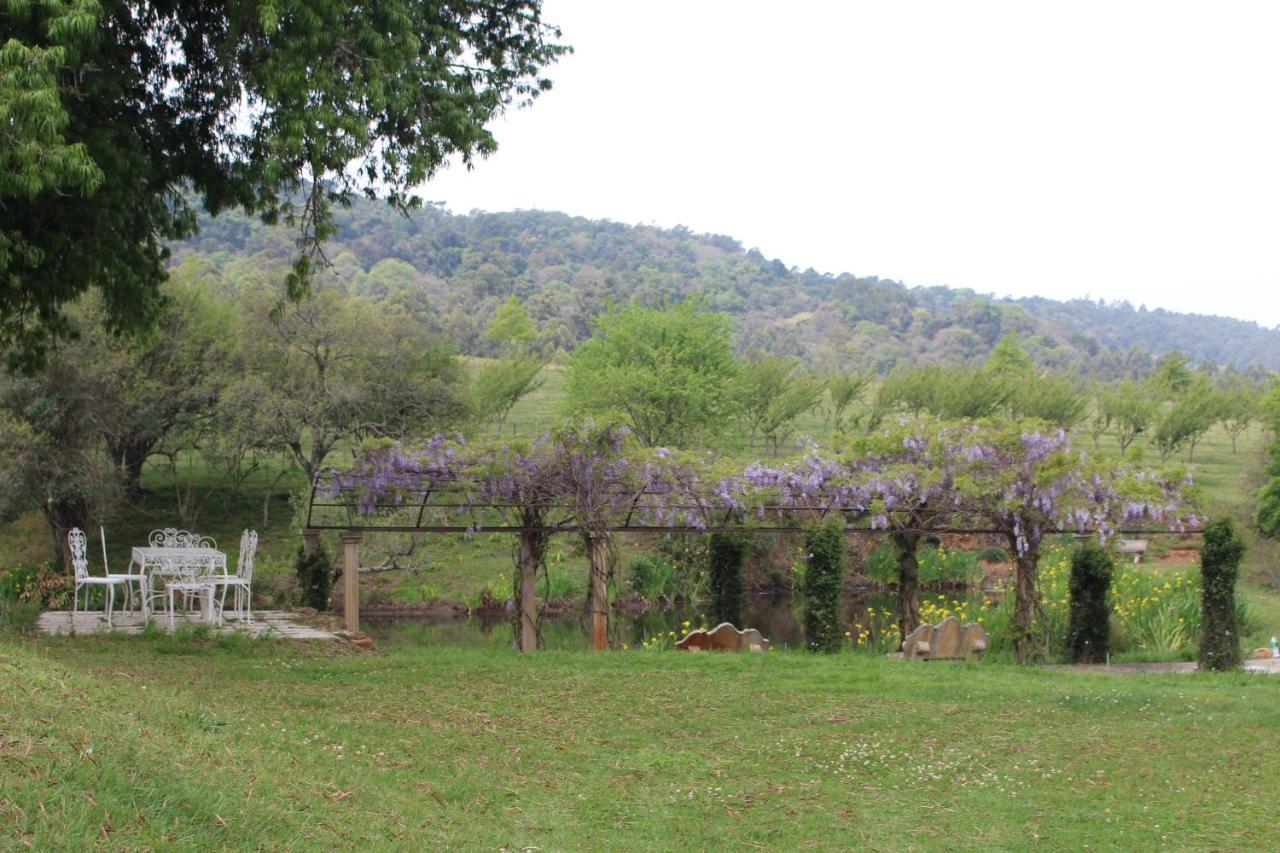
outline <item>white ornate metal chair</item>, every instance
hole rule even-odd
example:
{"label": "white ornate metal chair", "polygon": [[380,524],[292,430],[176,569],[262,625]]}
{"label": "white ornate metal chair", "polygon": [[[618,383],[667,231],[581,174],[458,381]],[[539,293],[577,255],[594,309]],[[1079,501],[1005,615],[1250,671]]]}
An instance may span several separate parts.
{"label": "white ornate metal chair", "polygon": [[174,528],[165,528],[152,531],[149,536],[149,544],[153,547],[182,548],[205,548],[216,549],[216,543],[214,539],[191,532]]}
{"label": "white ornate metal chair", "polygon": [[[148,544],[155,548],[188,549],[216,549],[216,541],[212,538],[185,530],[171,527],[153,530],[148,537]],[[178,557],[167,562],[168,568],[160,572],[153,571],[153,575],[172,575],[175,582],[194,582],[197,575],[210,573],[205,561],[194,561],[189,564]],[[150,594],[150,601],[166,601],[171,597],[157,584],[153,584]],[[189,605],[192,595],[188,592],[184,597],[184,603]]]}
{"label": "white ornate metal chair", "polygon": [[205,567],[203,563],[195,562],[171,562],[169,568],[169,578],[166,582],[164,591],[169,627],[171,631],[175,628],[175,594],[182,594],[184,604],[188,605],[195,597],[204,597],[207,602],[203,606],[212,609],[214,605],[214,583],[208,575],[203,574]]}
{"label": "white ornate metal chair", "polygon": [[246,624],[251,623],[251,587],[258,535],[255,531],[247,529],[242,533],[235,575],[213,575],[210,579],[216,587],[221,587],[221,594],[218,607],[219,621],[225,612],[225,600],[228,588],[234,589],[233,600],[233,613]]}
{"label": "white ornate metal chair", "polygon": [[126,592],[126,603],[130,601],[131,583],[135,582],[139,584],[145,615],[147,603],[147,586],[145,576],[128,574],[123,575],[107,573],[102,577],[90,576],[87,558],[87,537],[80,528],[72,528],[68,534],[68,544],[71,552],[75,581],[73,593],[73,612],[72,625],[74,626],[81,589],[85,589],[85,606],[87,611],[89,603],[89,591],[96,586],[106,587],[106,615],[108,628],[113,627],[112,618],[116,585],[123,587]]}

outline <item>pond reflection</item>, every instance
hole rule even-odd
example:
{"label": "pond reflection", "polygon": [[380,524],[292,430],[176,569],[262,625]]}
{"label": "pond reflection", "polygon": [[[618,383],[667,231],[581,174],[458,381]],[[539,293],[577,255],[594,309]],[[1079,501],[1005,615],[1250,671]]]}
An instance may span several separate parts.
{"label": "pond reflection", "polygon": [[[398,619],[391,621],[367,621],[362,627],[380,645],[418,645],[505,648],[514,647],[510,615],[499,610],[459,619]],[[694,606],[677,606],[632,612],[613,612],[610,622],[611,645],[638,648],[647,640],[656,637],[684,636],[686,620],[692,627],[712,626],[707,609]],[[787,595],[752,595],[744,598],[744,627],[757,628],[775,649],[804,648],[803,616],[799,600]],[[893,625],[897,618],[896,593],[891,590],[877,590],[846,596],[843,608],[845,627],[856,638],[859,627]],[[588,648],[585,626],[581,613],[543,618],[541,629],[544,648],[551,650],[583,650]],[[961,590],[947,595],[966,600],[977,593]]]}

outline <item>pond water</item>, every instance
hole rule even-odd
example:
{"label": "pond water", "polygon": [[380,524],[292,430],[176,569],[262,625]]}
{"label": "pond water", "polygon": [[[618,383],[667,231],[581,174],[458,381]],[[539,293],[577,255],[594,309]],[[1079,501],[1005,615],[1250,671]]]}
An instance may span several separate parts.
{"label": "pond water", "polygon": [[[511,618],[505,613],[497,612],[456,619],[398,619],[391,621],[366,621],[361,627],[380,645],[433,645],[506,648],[514,646]],[[638,648],[647,639],[675,632],[677,638],[685,633],[684,622],[688,621],[693,627],[712,626],[707,609],[694,606],[677,606],[636,612],[613,612],[610,621],[611,645]],[[744,627],[756,628],[777,649],[804,648],[801,608],[798,601],[787,595],[751,595],[744,598]],[[857,626],[876,627],[897,624],[896,593],[891,590],[874,590],[846,596],[842,612],[846,629],[856,636]],[[545,648],[552,650],[580,650],[589,647],[581,613],[543,619],[541,630]],[[955,590],[945,593],[949,599],[969,599],[977,591]],[[933,597],[943,593],[932,591],[921,593]]]}

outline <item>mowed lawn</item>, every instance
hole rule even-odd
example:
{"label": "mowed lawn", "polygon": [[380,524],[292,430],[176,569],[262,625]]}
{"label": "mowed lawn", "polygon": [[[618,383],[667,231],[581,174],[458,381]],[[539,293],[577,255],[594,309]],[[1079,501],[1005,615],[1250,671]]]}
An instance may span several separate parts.
{"label": "mowed lawn", "polygon": [[913,664],[852,654],[823,657],[797,653],[697,655],[669,652],[549,653],[526,657],[504,652],[425,647],[359,655],[234,637],[219,641],[155,636],[0,641],[0,847],[216,849],[770,849],[1127,848],[1275,849],[1280,843],[1275,803],[1280,770],[1280,678],[1241,675],[1108,675],[984,665]]}

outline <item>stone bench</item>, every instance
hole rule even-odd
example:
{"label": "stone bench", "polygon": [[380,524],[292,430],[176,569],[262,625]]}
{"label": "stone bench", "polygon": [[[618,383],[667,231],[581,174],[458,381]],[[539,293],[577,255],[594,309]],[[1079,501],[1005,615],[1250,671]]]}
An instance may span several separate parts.
{"label": "stone bench", "polygon": [[1116,545],[1117,552],[1121,554],[1134,554],[1134,564],[1141,562],[1142,559],[1148,546],[1148,540],[1142,539],[1118,539]]}
{"label": "stone bench", "polygon": [[903,657],[908,660],[929,660],[962,659],[981,656],[988,646],[988,636],[982,626],[976,623],[961,624],[955,616],[949,616],[935,625],[921,624],[903,642]]}
{"label": "stone bench", "polygon": [[740,650],[763,651],[768,648],[768,641],[755,629],[738,630],[730,623],[724,622],[709,630],[699,629],[692,631],[676,643],[675,649],[687,651],[723,650],[736,651]]}

